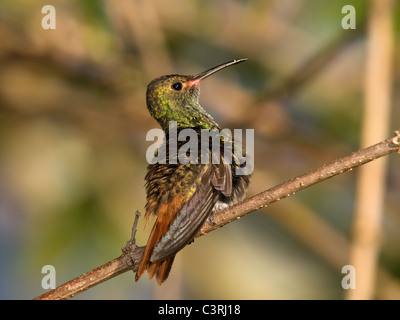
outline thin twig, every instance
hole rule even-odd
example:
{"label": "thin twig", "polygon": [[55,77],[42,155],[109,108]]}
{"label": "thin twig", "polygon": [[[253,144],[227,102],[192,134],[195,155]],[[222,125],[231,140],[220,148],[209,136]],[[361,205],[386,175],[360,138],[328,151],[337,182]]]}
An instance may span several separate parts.
{"label": "thin twig", "polygon": [[[319,168],[297,177],[277,186],[260,193],[220,212],[215,212],[212,223],[206,222],[198,233],[196,237],[202,236],[235,220],[239,219],[245,215],[282,199],[291,195],[312,185],[342,173],[346,172],[371,161],[395,152],[399,152],[400,148],[400,131],[396,131],[394,138],[386,140],[367,148],[355,152],[347,156],[334,161]],[[35,298],[36,300],[55,299],[67,299],[111,278],[130,270],[136,271],[145,247],[137,247],[134,240],[135,226],[133,227],[131,239],[123,250],[123,254],[119,257],[64,284],[42,295]],[[135,225],[138,217],[136,214]]]}

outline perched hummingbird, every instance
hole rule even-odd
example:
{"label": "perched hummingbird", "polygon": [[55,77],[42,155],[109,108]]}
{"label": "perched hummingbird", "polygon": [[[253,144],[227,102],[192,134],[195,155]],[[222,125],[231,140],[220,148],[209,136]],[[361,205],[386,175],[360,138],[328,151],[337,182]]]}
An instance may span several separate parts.
{"label": "perched hummingbird", "polygon": [[[195,235],[204,223],[214,212],[227,207],[243,199],[251,175],[237,175],[234,169],[240,166],[234,154],[230,164],[225,161],[222,156],[218,165],[211,162],[204,164],[200,162],[183,164],[167,160],[164,164],[160,163],[150,164],[147,169],[145,188],[147,195],[145,210],[145,216],[148,220],[153,214],[157,217],[150,235],[135,277],[136,281],[147,271],[150,279],[155,275],[159,286],[167,279],[176,253],[193,240]],[[248,60],[240,59],[225,63],[205,71],[195,76],[173,74],[154,79],[148,86],[146,96],[147,107],[150,113],[158,122],[166,135],[166,139],[164,143],[168,143],[169,122],[175,120],[177,132],[190,128],[196,131],[199,137],[201,129],[214,130],[222,130],[215,121],[199,104],[200,85],[201,81],[218,71],[227,67]],[[209,154],[211,159],[212,151],[210,146]]]}

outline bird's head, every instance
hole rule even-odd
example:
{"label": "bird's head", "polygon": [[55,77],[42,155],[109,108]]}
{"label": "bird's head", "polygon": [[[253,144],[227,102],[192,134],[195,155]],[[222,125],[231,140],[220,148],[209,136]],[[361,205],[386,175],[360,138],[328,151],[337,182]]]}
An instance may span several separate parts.
{"label": "bird's head", "polygon": [[211,129],[217,127],[217,125],[212,118],[199,104],[200,86],[201,81],[218,71],[227,67],[248,60],[246,59],[241,59],[228,62],[205,71],[195,76],[185,75],[168,75],[157,78],[150,82],[147,88],[146,101],[150,113],[160,124],[165,132],[168,127],[169,121],[177,121],[177,128],[189,128],[198,127],[207,129]]}

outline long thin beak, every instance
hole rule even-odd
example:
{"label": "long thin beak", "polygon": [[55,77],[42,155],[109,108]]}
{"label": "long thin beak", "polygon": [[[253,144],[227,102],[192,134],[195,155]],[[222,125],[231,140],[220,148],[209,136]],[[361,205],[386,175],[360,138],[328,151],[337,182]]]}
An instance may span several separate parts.
{"label": "long thin beak", "polygon": [[241,58],[243,59],[236,59],[222,64],[207,70],[196,75],[192,81],[193,84],[197,84],[201,81],[213,74],[223,69],[232,65],[240,63],[245,61],[249,59],[246,58]]}

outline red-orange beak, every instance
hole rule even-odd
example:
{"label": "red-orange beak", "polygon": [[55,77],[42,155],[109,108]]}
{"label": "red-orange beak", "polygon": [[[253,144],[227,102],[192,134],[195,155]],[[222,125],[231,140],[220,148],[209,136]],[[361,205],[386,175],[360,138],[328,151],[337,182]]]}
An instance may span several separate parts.
{"label": "red-orange beak", "polygon": [[240,63],[248,60],[247,58],[243,58],[241,59],[234,60],[222,64],[207,70],[196,75],[192,81],[190,81],[190,85],[196,85],[200,83],[203,80],[213,74],[223,69],[232,65]]}

